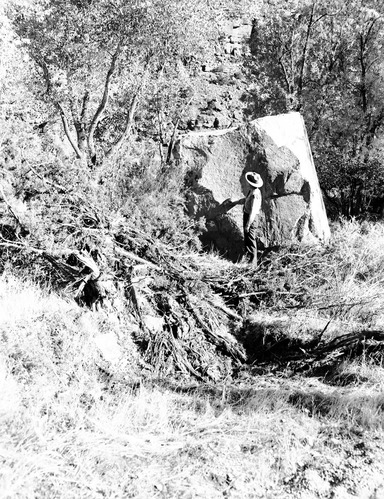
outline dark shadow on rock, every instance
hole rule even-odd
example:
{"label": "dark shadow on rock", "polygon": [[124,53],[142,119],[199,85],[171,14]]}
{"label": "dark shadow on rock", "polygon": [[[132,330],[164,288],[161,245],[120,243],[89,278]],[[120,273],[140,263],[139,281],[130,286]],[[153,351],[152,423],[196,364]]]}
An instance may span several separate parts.
{"label": "dark shadow on rock", "polygon": [[208,189],[200,185],[196,181],[191,183],[186,197],[187,201],[186,207],[189,215],[197,219],[204,216],[206,221],[206,230],[199,236],[204,250],[208,252],[213,250],[218,252],[221,256],[235,262],[239,260],[243,251],[243,235],[229,214],[230,210],[237,205],[242,204],[243,199],[234,200],[228,199],[221,203],[217,202],[214,198],[212,192]]}
{"label": "dark shadow on rock", "polygon": [[215,250],[223,257],[228,259],[235,263],[241,258],[243,251],[243,235],[238,229],[236,225],[230,217],[225,215],[220,215],[206,221],[207,231],[200,237],[204,249],[207,251]]}

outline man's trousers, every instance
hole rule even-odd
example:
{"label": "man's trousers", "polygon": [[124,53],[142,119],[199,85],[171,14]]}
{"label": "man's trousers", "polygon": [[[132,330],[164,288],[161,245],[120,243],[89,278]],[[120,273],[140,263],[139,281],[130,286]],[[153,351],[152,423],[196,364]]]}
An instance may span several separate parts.
{"label": "man's trousers", "polygon": [[248,213],[244,213],[243,216],[244,240],[244,255],[247,261],[253,266],[257,266],[257,247],[256,236],[258,221],[257,216],[254,221],[248,230],[245,229],[250,216]]}

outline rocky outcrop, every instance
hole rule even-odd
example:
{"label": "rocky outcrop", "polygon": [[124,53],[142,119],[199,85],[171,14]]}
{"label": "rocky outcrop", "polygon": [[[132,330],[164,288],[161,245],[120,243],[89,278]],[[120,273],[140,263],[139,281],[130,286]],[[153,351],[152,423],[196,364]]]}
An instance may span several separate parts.
{"label": "rocky outcrop", "polygon": [[179,130],[193,130],[224,129],[242,123],[247,112],[248,103],[246,97],[250,84],[249,80],[244,69],[245,55],[250,52],[249,43],[253,26],[250,21],[241,19],[224,21],[223,19],[218,23],[220,33],[216,42],[204,60],[200,61],[201,65],[192,79],[191,84],[194,89],[194,97],[189,105],[183,112],[178,126]]}
{"label": "rocky outcrop", "polygon": [[328,240],[330,234],[328,222],[303,120],[299,112],[258,119],[246,125],[230,129],[186,134],[180,141],[177,150],[178,157],[186,173],[186,177],[190,190],[188,209],[191,216],[198,218],[206,217],[206,232],[203,237],[203,242],[207,245],[211,244],[235,261],[241,256],[243,242],[242,235],[242,205],[238,204],[248,191],[244,176],[247,171],[256,171],[262,176],[264,183],[262,190],[263,204],[259,223],[258,236],[260,247],[278,246],[294,242],[311,243]]}
{"label": "rocky outcrop", "polygon": [[234,56],[240,56],[244,54],[245,49],[249,50],[244,44],[249,41],[252,31],[252,23],[247,21],[239,20],[232,21],[227,22],[223,27],[223,33],[222,40],[224,43],[224,53]]}

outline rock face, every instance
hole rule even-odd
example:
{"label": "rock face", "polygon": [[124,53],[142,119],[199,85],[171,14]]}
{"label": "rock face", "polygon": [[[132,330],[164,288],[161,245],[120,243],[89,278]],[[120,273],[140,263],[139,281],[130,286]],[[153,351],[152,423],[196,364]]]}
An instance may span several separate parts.
{"label": "rock face", "polygon": [[260,247],[280,246],[294,241],[306,243],[326,242],[330,235],[328,222],[307,136],[303,119],[299,113],[290,113],[281,115],[262,118],[240,127],[230,129],[204,132],[193,132],[186,135],[180,140],[176,153],[186,173],[186,177],[190,190],[188,207],[190,215],[197,218],[205,217],[207,230],[203,237],[203,242],[207,245],[211,244],[234,261],[241,256],[243,244],[242,217],[242,206],[235,202],[244,198],[248,190],[244,175],[249,171],[255,171],[263,177],[264,185],[261,190],[263,199],[261,216],[259,220],[258,237]]}
{"label": "rock face", "polygon": [[193,130],[224,129],[242,123],[245,115],[248,114],[248,102],[243,98],[251,84],[244,71],[244,56],[250,52],[250,42],[252,30],[252,24],[250,20],[241,19],[233,20],[227,2],[223,2],[221,9],[223,13],[217,21],[218,23],[219,36],[206,55],[204,60],[199,61],[199,68],[195,68],[196,73],[192,76],[191,83],[194,89],[194,97],[190,104],[183,112],[178,126],[179,130]]}

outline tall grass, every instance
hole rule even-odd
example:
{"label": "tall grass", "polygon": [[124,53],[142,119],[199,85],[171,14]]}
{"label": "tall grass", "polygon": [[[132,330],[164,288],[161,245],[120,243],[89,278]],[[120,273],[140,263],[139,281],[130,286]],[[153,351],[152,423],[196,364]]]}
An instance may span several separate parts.
{"label": "tall grass", "polygon": [[333,288],[338,297],[343,298],[344,302],[352,304],[349,310],[353,310],[357,317],[367,323],[379,325],[383,324],[384,284],[384,223],[369,223],[365,222],[361,224],[356,221],[344,221],[334,228],[334,234],[327,263],[333,265],[332,274],[334,278]]}
{"label": "tall grass", "polygon": [[257,311],[253,313],[253,323],[259,325],[266,334],[272,331],[281,332],[286,337],[308,339],[323,334],[324,340],[354,331],[368,329],[383,329],[384,322],[384,223],[360,223],[354,220],[343,220],[332,227],[332,239],[326,247],[296,247],[286,248],[279,252],[268,257],[266,266],[260,269],[261,277],[267,285],[269,298],[265,303],[261,302]]}
{"label": "tall grass", "polygon": [[[287,371],[271,376],[252,376],[244,371],[236,381],[215,385],[181,384],[171,380],[158,380],[145,376],[126,324],[106,312],[90,312],[31,283],[3,274],[0,280],[0,495],[5,498],[70,498],[233,497],[237,498],[342,497],[374,497],[382,476],[382,438],[384,401],[382,392],[383,368],[366,358],[343,362],[338,371],[339,381],[330,386],[320,379],[290,378]],[[326,272],[317,284],[306,284],[319,299],[338,291],[337,299],[360,300],[364,295],[364,303],[349,309],[347,315],[332,318],[340,326],[344,320],[364,325],[363,314],[369,314],[371,323],[381,324],[382,313],[375,300],[381,300],[379,285],[383,278],[383,258],[379,247],[384,240],[384,228],[378,225],[365,227],[351,221],[342,225],[334,235],[332,245],[321,253],[332,272]],[[327,319],[327,310],[304,309],[279,311],[276,306],[267,327],[283,327],[291,320],[291,334],[309,334],[317,323]],[[102,334],[114,334],[123,354],[114,364],[104,358],[95,339]],[[320,253],[313,252],[315,265],[298,274],[298,280],[312,273]],[[267,309],[258,313],[266,317]]]}

